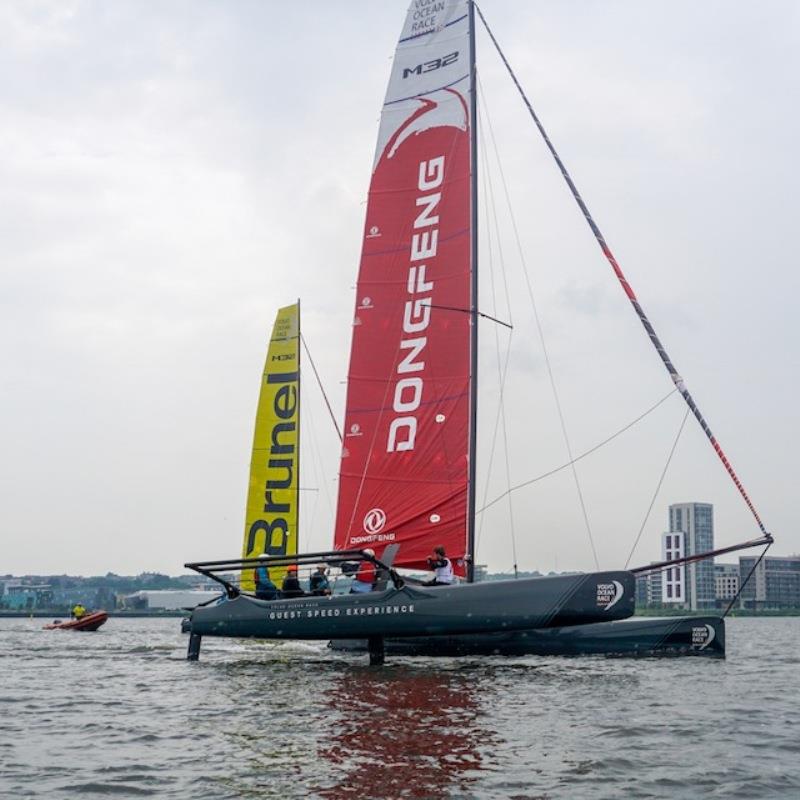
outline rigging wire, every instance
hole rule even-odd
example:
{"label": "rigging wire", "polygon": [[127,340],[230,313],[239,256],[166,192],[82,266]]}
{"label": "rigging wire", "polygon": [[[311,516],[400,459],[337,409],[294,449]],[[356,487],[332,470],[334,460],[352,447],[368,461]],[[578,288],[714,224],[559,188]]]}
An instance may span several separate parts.
{"label": "rigging wire", "polygon": [[455,307],[430,303],[429,308],[436,309],[459,312],[474,315],[478,317],[483,318],[496,323],[506,328],[513,329],[513,325],[509,322],[506,322],[496,317],[480,311],[476,310]]}
{"label": "rigging wire", "polygon": [[[492,445],[490,451],[487,468],[484,490],[484,504],[488,494],[498,439],[498,433],[501,420],[502,403],[498,402],[495,416],[494,429],[491,441]],[[493,274],[493,248],[492,231],[488,224],[488,220],[485,220],[486,232],[485,238],[489,264],[489,273]],[[484,206],[488,203],[486,196],[487,191],[486,168],[486,161],[485,157],[481,159],[480,166],[484,174],[480,185],[483,187],[484,197]],[[483,527],[484,517],[481,517],[476,534],[475,551],[479,548]],[[506,355],[505,367],[507,367],[510,350],[510,345]],[[504,379],[500,382],[502,387]],[[482,136],[478,140],[482,142]]]}
{"label": "rigging wire", "polygon": [[341,442],[343,439],[342,433],[337,422],[327,395],[312,357],[304,336],[303,337],[302,332],[300,337],[304,348],[307,355],[319,387],[323,397],[332,422]]}
{"label": "rigging wire", "polygon": [[[485,144],[482,139],[486,169],[486,175],[490,200],[490,204],[487,208],[491,208],[494,221],[498,254],[509,320],[513,323],[505,264],[494,192],[494,187],[489,169],[489,162],[485,150]],[[499,329],[495,327],[495,345],[497,356],[498,377],[500,382],[500,404],[505,463],[506,485],[510,489],[511,482],[507,424],[505,402],[505,376],[500,365],[500,350]],[[509,492],[508,499],[509,524],[512,549],[514,576],[518,578],[518,562],[512,496]],[[493,312],[497,314],[497,306],[494,269],[490,272]],[[483,116],[489,114],[484,102],[481,106]],[[510,355],[510,348],[511,342],[509,338],[507,362]]]}
{"label": "rigging wire", "polygon": [[[491,222],[494,222],[495,241],[502,275],[509,321],[513,331],[513,323],[508,285],[493,186],[490,173],[488,156],[486,152],[485,137],[480,137],[483,173],[484,204],[487,211],[486,226],[489,256],[489,269],[493,314],[498,315],[495,279],[495,274],[492,245],[492,233]],[[505,408],[505,384],[510,357],[511,337],[508,341],[505,363],[501,366],[499,330],[494,328],[499,387],[498,417],[496,421],[495,432],[496,438],[498,422],[502,427],[505,461],[506,486],[510,488],[510,467],[507,426]],[[508,492],[509,519],[514,575],[518,576],[518,566],[513,506],[510,492]],[[479,122],[483,128],[483,118],[485,114],[483,104],[479,104]],[[492,464],[487,473],[484,501],[488,492]],[[479,528],[480,535],[485,517],[481,517]],[[492,462],[494,454],[495,437],[493,441]],[[489,209],[493,210],[490,218],[488,213]]]}
{"label": "rigging wire", "polygon": [[690,412],[688,407],[685,412],[660,477],[647,510],[642,521],[641,525],[630,552],[624,568],[627,569],[642,535],[664,480]]}
{"label": "rigging wire", "polygon": [[[312,468],[316,482],[323,487],[322,493],[331,519],[335,520],[331,495],[325,475],[326,470],[320,446],[311,404],[307,404],[305,414],[311,433],[310,439],[311,459]],[[301,331],[300,338],[313,371],[328,412],[340,441],[342,436],[334,415],[332,408],[304,336]],[[311,535],[313,535],[319,507],[319,492],[318,492],[307,527]]]}
{"label": "rigging wire", "polygon": [[473,4],[488,34],[550,152],[604,255],[612,268],[620,284],[675,385],[697,420],[765,537],[772,538],[766,529],[748,494],[695,402],[661,342],[621,269],[618,263],[545,130],[487,22],[479,6],[473,0]]}
{"label": "rigging wire", "polygon": [[[311,434],[310,438],[311,456],[311,461],[315,482],[323,487],[322,491],[330,517],[334,519],[333,506],[327,481],[325,477],[325,466],[321,451],[311,404],[307,403],[306,415]],[[314,524],[317,518],[317,512],[319,504],[319,493],[312,512],[309,528],[313,534]]]}
{"label": "rigging wire", "polygon": [[[559,466],[510,488],[508,492],[514,492],[547,478],[567,468],[573,463],[577,463],[606,445],[634,426],[654,411],[678,390],[674,387],[672,390],[636,418],[597,444],[580,454],[571,461],[565,462]],[[506,494],[502,494],[481,508],[478,513],[486,511],[504,498]]]}
{"label": "rigging wire", "polygon": [[[498,404],[492,440],[492,446],[488,463],[487,476],[484,491],[484,506],[476,511],[476,516],[504,498],[513,490],[511,489],[505,492],[495,500],[486,505],[486,499],[489,489],[489,478],[491,474],[495,453],[501,416],[501,405]],[[505,384],[510,358],[510,340],[506,350],[506,357],[504,362],[501,383],[501,388]],[[484,518],[483,515],[478,525],[478,529],[476,537],[475,550],[479,548]]]}
{"label": "rigging wire", "polygon": [[723,614],[723,618],[727,617],[757,568],[774,542],[768,541],[764,549],[753,565],[744,581],[741,583],[739,588],[734,596],[726,608]]}
{"label": "rigging wire", "polygon": [[[487,106],[486,115],[489,131],[505,194],[506,201],[527,288],[532,308],[552,392],[569,461],[566,463],[571,469],[582,513],[596,568],[599,570],[599,561],[582,489],[575,464],[578,459],[574,459],[565,419],[551,363],[530,277],[510,199],[507,182],[505,176]],[[476,8],[483,19],[480,9],[476,4]]]}

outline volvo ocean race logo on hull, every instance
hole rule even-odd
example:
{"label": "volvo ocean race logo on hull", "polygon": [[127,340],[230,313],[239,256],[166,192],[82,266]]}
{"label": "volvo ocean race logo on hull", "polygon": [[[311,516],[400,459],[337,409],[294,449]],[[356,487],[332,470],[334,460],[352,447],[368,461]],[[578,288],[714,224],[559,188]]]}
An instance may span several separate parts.
{"label": "volvo ocean race logo on hull", "polygon": [[709,624],[692,627],[692,647],[701,651],[707,648],[713,642],[716,637],[716,632],[713,626]]}
{"label": "volvo ocean race logo on hull", "polygon": [[624,594],[624,586],[618,581],[614,580],[606,583],[599,583],[597,586],[597,594],[596,596],[597,606],[605,610],[609,610],[621,600]]}

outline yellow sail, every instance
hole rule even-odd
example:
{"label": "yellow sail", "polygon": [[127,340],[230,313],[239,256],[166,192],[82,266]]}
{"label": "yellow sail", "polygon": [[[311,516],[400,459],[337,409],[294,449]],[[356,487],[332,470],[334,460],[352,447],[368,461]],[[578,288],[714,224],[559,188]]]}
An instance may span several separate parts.
{"label": "yellow sail", "polygon": [[[299,421],[300,409],[299,356],[300,326],[299,303],[279,309],[275,322],[264,368],[255,425],[242,556],[249,559],[265,553],[272,555],[296,554],[298,545],[299,455]],[[242,570],[241,588],[250,593],[255,590],[254,570]],[[279,589],[286,570],[282,567],[270,569],[270,577]]]}

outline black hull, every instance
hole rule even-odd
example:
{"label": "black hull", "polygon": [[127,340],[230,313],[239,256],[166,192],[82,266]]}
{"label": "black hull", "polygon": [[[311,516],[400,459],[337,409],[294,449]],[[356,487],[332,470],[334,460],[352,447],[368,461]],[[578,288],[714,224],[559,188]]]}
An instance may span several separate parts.
{"label": "black hull", "polygon": [[[637,618],[584,625],[471,635],[422,637],[385,640],[385,651],[389,655],[448,657],[497,655],[508,656],[534,655],[554,656],[600,655],[622,657],[657,657],[684,656],[725,658],[725,619],[714,616],[693,617]],[[366,652],[367,645],[365,640],[343,640],[329,643],[332,649],[355,652]]]}
{"label": "black hull", "polygon": [[265,601],[242,595],[215,605],[201,606],[192,611],[189,631],[195,636],[251,637],[269,639],[349,639],[367,637],[410,637],[519,631],[535,628],[559,627],[622,619],[632,615],[634,608],[634,577],[629,571],[610,572],[434,587],[405,586],[367,594],[341,595]]}

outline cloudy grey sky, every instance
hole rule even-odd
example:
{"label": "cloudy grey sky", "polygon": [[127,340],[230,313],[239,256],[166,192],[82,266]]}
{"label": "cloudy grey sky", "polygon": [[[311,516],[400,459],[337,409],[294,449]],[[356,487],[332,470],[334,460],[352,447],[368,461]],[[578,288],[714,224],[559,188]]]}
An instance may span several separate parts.
{"label": "cloudy grey sky", "polygon": [[[0,12],[0,573],[181,571],[184,561],[239,553],[259,373],[275,309],[301,296],[304,332],[341,418],[355,278],[378,115],[406,0],[380,2],[6,2]],[[777,540],[777,553],[800,552],[800,528],[793,484],[798,433],[797,211],[800,8],[795,2],[523,2],[484,0],[483,10],[662,338]],[[479,69],[575,452],[581,452],[627,423],[668,392],[671,385],[485,40],[479,35]],[[624,564],[684,413],[679,398],[672,397],[642,424],[578,467],[602,567]],[[512,242],[506,255],[514,325],[507,409],[512,484],[564,462],[564,447]],[[656,558],[668,502],[713,501],[720,545],[755,535],[755,526],[695,423],[689,421],[635,558],[636,563]],[[593,563],[570,475],[565,473],[515,495],[513,541],[522,568],[590,568]],[[303,485],[308,487],[302,535],[309,548],[330,543],[338,447],[318,397],[307,392]],[[478,559],[502,571],[513,564],[508,505],[500,502],[484,520]],[[483,474],[487,464],[498,393],[488,380],[482,390]],[[487,491],[489,500],[504,488],[505,457],[498,450]],[[484,326],[482,375],[492,377],[495,330]],[[482,271],[488,307],[491,269]]]}

